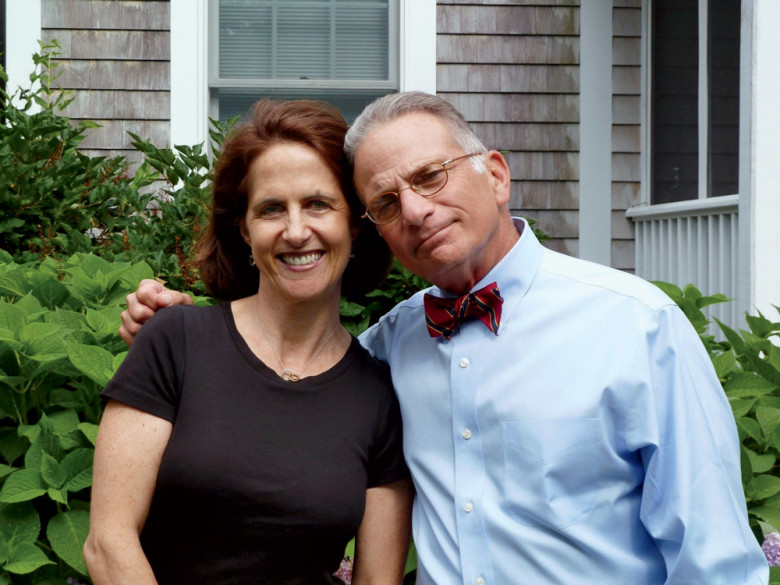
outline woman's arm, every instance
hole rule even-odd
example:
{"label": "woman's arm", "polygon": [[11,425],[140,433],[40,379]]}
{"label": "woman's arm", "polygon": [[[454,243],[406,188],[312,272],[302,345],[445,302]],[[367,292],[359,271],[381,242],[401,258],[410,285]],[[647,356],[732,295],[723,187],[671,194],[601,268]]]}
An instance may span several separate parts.
{"label": "woman's arm", "polygon": [[410,478],[382,486],[368,489],[366,495],[366,505],[364,517],[357,534],[355,546],[355,559],[352,585],[398,585],[402,582],[409,545],[411,528],[411,512],[414,490]]}
{"label": "woman's arm", "polygon": [[139,535],[147,517],[162,456],[172,432],[172,423],[113,400],[107,404],[101,423],[96,446],[90,517],[90,532],[84,547],[84,556],[94,585],[156,585],[157,581],[140,545]]}

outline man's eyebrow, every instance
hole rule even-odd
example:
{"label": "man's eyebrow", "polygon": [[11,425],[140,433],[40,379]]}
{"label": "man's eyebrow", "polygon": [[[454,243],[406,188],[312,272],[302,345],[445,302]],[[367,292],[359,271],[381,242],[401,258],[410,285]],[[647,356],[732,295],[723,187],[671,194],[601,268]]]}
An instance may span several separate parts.
{"label": "man's eyebrow", "polygon": [[[432,164],[439,164],[447,159],[436,155],[431,155],[431,156],[418,160],[402,173],[400,173],[403,184],[399,186],[401,187],[407,186],[412,176],[426,167]],[[378,195],[390,192],[395,192],[399,188],[398,184],[391,187],[384,187],[372,189],[371,193],[374,195]]]}

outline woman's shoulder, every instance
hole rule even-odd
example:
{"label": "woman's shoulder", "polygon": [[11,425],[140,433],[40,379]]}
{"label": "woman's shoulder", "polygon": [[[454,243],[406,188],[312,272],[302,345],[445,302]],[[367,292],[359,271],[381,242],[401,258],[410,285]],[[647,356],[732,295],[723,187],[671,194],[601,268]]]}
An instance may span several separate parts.
{"label": "woman's shoulder", "polygon": [[225,306],[220,304],[205,306],[183,305],[176,305],[160,309],[146,322],[138,333],[136,341],[146,338],[177,338],[186,332],[192,330],[199,331],[206,329],[213,332],[220,323],[224,323]]}

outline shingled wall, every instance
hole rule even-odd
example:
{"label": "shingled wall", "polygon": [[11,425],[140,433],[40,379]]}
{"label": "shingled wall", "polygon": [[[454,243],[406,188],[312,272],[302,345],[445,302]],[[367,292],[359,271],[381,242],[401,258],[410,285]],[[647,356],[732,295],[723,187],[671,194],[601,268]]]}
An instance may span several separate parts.
{"label": "shingled wall", "polygon": [[59,61],[64,72],[57,82],[62,88],[75,90],[75,99],[64,113],[75,121],[90,120],[100,123],[102,128],[91,131],[82,146],[86,154],[108,156],[125,155],[130,161],[138,161],[141,154],[132,149],[127,131],[131,131],[161,146],[167,146],[170,133],[170,6],[168,1],[142,0],[42,0],[42,37],[44,41],[57,40],[62,47]]}

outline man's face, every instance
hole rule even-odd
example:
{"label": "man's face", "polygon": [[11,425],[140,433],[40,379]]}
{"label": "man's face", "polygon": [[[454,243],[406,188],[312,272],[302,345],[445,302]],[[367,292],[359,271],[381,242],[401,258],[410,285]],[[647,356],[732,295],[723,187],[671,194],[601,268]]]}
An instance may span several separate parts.
{"label": "man's face", "polygon": [[408,187],[410,176],[427,164],[438,163],[466,154],[455,142],[445,124],[431,114],[414,112],[377,127],[368,134],[357,150],[355,158],[355,184],[364,206],[383,192],[398,191],[402,207],[401,216],[389,223],[377,227],[395,255],[407,268],[437,285],[453,292],[465,292],[487,273],[510,248],[517,236],[508,220],[504,206],[509,200],[509,171],[503,158],[496,150],[481,156],[487,170],[478,172],[469,158],[448,169],[449,180],[443,189],[430,197],[423,197]]}

